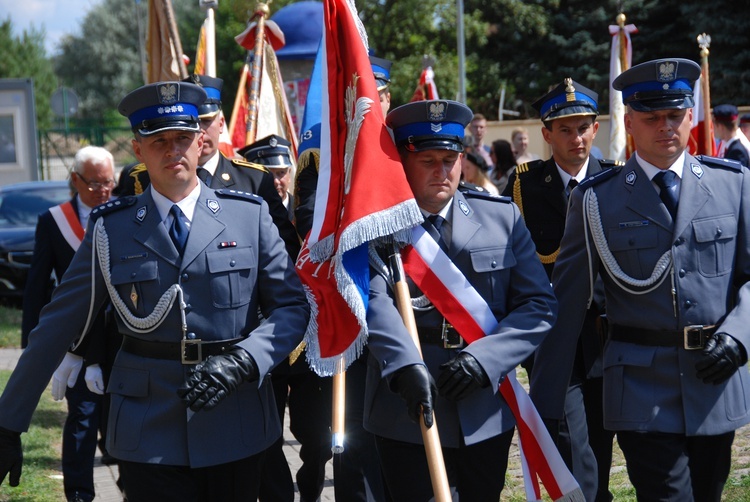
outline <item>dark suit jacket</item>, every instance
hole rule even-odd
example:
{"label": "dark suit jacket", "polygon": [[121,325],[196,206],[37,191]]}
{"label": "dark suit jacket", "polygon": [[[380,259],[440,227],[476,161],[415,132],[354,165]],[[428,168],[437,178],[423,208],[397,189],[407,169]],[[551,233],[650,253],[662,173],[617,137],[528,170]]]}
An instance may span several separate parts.
{"label": "dark suit jacket", "polygon": [[736,160],[746,167],[750,166],[750,154],[740,140],[736,138],[732,138],[728,144],[724,154],[724,158]]}
{"label": "dark suit jacket", "polygon": [[[527,226],[536,245],[537,253],[541,256],[547,275],[551,279],[555,262],[553,258],[559,250],[565,227],[568,199],[564,185],[553,158],[546,160],[537,160],[519,165],[511,175],[503,195],[510,196],[521,209]],[[594,366],[601,354],[603,347],[602,338],[596,329],[596,318],[604,312],[604,296],[596,295],[580,337],[577,364],[581,378],[585,378]],[[587,176],[593,175],[616,164],[612,161],[601,161],[590,155]],[[600,376],[600,365],[597,365],[597,373],[593,376]]]}
{"label": "dark suit jacket", "polygon": [[[31,264],[24,292],[22,326],[22,348],[27,346],[29,333],[35,328],[39,321],[39,317],[43,308],[50,300],[50,278],[53,271],[58,282],[61,281],[73,258],[75,251],[64,237],[50,211],[48,210],[39,216],[35,236],[35,246]],[[91,330],[103,330],[103,317],[100,313],[92,325]],[[74,196],[71,201],[75,215],[78,216],[78,198]],[[75,353],[83,356],[88,348],[84,345],[76,348]]]}

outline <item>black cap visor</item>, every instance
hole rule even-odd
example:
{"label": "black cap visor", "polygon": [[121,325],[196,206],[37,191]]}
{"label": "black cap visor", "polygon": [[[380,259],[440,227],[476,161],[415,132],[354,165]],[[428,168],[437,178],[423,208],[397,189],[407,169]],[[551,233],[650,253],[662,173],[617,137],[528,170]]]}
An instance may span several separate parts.
{"label": "black cap visor", "polygon": [[198,107],[198,116],[202,119],[214,117],[220,110],[220,104],[214,103],[205,103]]}
{"label": "black cap visor", "polygon": [[411,152],[418,152],[430,150],[446,150],[455,151],[461,153],[464,151],[464,146],[461,138],[457,136],[440,136],[430,135],[419,137],[410,137],[401,143],[402,147]]}
{"label": "black cap visor", "polygon": [[578,102],[582,104],[571,104],[564,103],[565,106],[557,107],[553,106],[549,111],[546,116],[541,119],[544,122],[560,118],[571,116],[583,116],[587,115],[594,116],[598,116],[598,111],[594,110],[588,103]]}
{"label": "black cap visor", "polygon": [[187,115],[188,116],[172,116],[152,119],[143,121],[135,127],[133,127],[133,131],[143,136],[149,136],[160,132],[172,130],[178,130],[197,133],[201,132],[200,123],[195,117]]}
{"label": "black cap visor", "polygon": [[691,108],[695,105],[692,93],[687,93],[683,90],[664,90],[662,91],[651,91],[637,92],[624,101],[624,104],[630,106],[633,110],[641,112],[648,112],[669,109],[682,109]]}

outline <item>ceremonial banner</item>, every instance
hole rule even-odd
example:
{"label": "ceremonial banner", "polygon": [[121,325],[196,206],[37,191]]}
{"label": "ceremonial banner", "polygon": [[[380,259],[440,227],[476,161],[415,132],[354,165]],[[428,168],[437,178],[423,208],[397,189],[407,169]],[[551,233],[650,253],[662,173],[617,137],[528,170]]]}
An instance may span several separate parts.
{"label": "ceremonial banner", "polygon": [[[435,307],[458,332],[463,339],[470,343],[497,331],[498,321],[487,303],[422,226],[413,229],[412,245],[405,248],[402,253],[405,271]],[[530,398],[526,392],[516,380],[515,371],[511,371],[499,386],[499,391],[512,411],[516,420],[523,467],[527,501],[541,501],[540,478],[552,500],[583,502],[584,498],[578,484],[568,470]]]}
{"label": "ceremonial banner", "polygon": [[[238,148],[273,134],[283,137],[291,142],[292,160],[296,160],[298,145],[298,140],[290,112],[277,58],[275,52],[284,46],[285,42],[284,34],[274,21],[269,20],[264,22],[263,36],[264,40],[263,48],[261,52],[260,73],[258,77],[258,100],[255,104],[257,110],[255,138],[242,137],[242,145],[238,146],[240,130],[244,133],[248,130],[247,121],[254,119],[245,112],[243,121],[239,116],[232,131],[233,145]],[[256,57],[255,47],[257,23],[253,22],[239,35],[235,37],[236,42]],[[248,100],[249,88],[254,84],[252,75],[247,64],[245,68],[245,85],[242,91],[245,111],[250,104]]]}
{"label": "ceremonial banner", "polygon": [[204,21],[199,32],[199,37],[196,49],[195,64],[193,73],[199,75],[206,75],[206,60],[207,56],[206,51],[206,21]]}
{"label": "ceremonial banner", "polygon": [[410,101],[435,100],[439,99],[438,91],[434,79],[434,72],[432,67],[430,66],[424,68],[420,76],[418,84]]}
{"label": "ceremonial banner", "polygon": [[313,226],[297,262],[297,270],[306,288],[312,311],[312,318],[305,337],[310,366],[321,375],[330,375],[340,371],[357,358],[366,342],[366,315],[369,284],[368,241],[395,234],[397,240],[408,240],[410,228],[421,223],[423,219],[406,179],[395,144],[385,126],[375,81],[368,57],[366,33],[357,15],[353,0],[327,0],[324,4],[324,34],[322,42],[320,157]]}
{"label": "ceremonial banner", "polygon": [[633,152],[632,144],[629,148],[627,135],[624,124],[625,107],[623,103],[621,91],[615,90],[612,85],[615,79],[624,71],[630,68],[632,60],[631,34],[638,32],[634,24],[624,25],[624,15],[621,14],[622,25],[609,25],[609,31],[612,38],[609,93],[610,117],[610,142],[609,159],[625,161]]}
{"label": "ceremonial banner", "polygon": [[[692,123],[688,145],[688,150],[691,155],[702,155],[717,156],[717,147],[714,138],[713,125],[710,120],[706,121],[705,111],[706,105],[704,102],[705,97],[702,88],[703,85],[702,76],[695,82],[694,93],[694,102]],[[707,150],[706,145],[710,146],[711,150]]]}
{"label": "ceremonial banner", "polygon": [[180,80],[188,76],[183,56],[182,49],[174,18],[170,0],[149,0],[148,26],[146,43],[147,51],[147,83]]}

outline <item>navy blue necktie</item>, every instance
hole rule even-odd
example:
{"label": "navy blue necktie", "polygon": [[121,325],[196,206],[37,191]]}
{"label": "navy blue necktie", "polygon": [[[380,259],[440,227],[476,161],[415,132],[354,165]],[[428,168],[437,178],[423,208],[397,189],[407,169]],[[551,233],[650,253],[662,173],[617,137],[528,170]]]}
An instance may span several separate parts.
{"label": "navy blue necktie", "polygon": [[436,232],[435,233],[428,231],[447,255],[448,252],[448,248],[447,244],[442,235],[441,230],[446,219],[439,215],[430,215],[427,219]]}
{"label": "navy blue necktie", "polygon": [[654,176],[653,180],[660,189],[659,196],[669,211],[673,220],[676,217],[678,204],[677,183],[678,179],[676,173],[670,170],[666,170],[658,173]]}
{"label": "navy blue necktie", "polygon": [[175,204],[170,208],[170,213],[173,217],[173,220],[169,230],[169,235],[180,255],[182,255],[188,237],[189,231],[186,221],[187,219],[184,214],[178,206]]}

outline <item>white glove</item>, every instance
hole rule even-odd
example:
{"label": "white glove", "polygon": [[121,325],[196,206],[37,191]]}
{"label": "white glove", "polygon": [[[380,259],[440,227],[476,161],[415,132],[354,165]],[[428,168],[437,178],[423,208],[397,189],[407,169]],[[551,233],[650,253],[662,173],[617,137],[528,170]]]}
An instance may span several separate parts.
{"label": "white glove", "polygon": [[52,383],[52,395],[54,400],[59,401],[64,398],[67,387],[74,387],[83,364],[83,357],[67,352],[63,360],[53,374]]}
{"label": "white glove", "polygon": [[100,365],[96,364],[92,364],[86,368],[85,375],[85,381],[88,388],[92,393],[100,395],[104,394],[104,384],[102,371]]}

